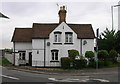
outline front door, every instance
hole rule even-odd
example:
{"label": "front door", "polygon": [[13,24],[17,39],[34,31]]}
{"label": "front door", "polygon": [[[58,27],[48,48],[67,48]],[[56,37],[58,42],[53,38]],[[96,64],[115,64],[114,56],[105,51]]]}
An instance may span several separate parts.
{"label": "front door", "polygon": [[32,66],[32,52],[29,52],[29,66]]}

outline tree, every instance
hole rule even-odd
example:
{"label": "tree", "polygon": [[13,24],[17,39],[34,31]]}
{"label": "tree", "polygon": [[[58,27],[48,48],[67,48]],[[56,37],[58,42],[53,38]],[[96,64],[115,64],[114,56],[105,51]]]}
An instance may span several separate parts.
{"label": "tree", "polygon": [[120,52],[120,31],[118,31],[115,35],[115,40],[116,38],[115,45],[115,49],[119,54]]}
{"label": "tree", "polygon": [[[108,52],[113,49],[115,49],[115,39],[116,41],[115,36],[115,30],[108,30],[108,28],[105,28],[107,29],[103,32],[102,33],[99,38],[98,41],[98,49],[101,50],[107,50]],[[102,37],[103,37],[103,38],[102,39]]]}

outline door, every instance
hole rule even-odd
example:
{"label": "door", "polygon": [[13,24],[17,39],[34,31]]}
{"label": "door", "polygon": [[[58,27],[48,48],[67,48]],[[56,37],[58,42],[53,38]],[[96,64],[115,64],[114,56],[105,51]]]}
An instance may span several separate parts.
{"label": "door", "polygon": [[32,52],[29,52],[29,66],[32,66]]}

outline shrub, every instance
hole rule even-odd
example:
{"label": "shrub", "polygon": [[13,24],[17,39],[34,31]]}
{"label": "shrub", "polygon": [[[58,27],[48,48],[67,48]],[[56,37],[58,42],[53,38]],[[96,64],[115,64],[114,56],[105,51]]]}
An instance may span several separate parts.
{"label": "shrub", "polygon": [[67,69],[70,68],[70,58],[68,57],[61,57],[61,66],[63,69]]}
{"label": "shrub", "polygon": [[105,59],[108,58],[109,55],[107,51],[105,50],[99,50],[98,53],[98,58],[101,59],[107,60]]}
{"label": "shrub", "polygon": [[89,67],[96,68],[96,61],[90,61],[88,65]]}
{"label": "shrub", "polygon": [[69,50],[68,52],[69,56],[72,61],[76,59],[74,58],[77,56],[79,56],[79,52],[76,50]]}
{"label": "shrub", "polygon": [[79,69],[84,68],[87,66],[87,60],[85,60],[85,59],[82,55],[80,59],[81,60],[74,60],[73,63],[73,67],[76,69],[78,69],[81,68]]}
{"label": "shrub", "polygon": [[113,64],[111,61],[104,61],[104,66],[109,66]]}
{"label": "shrub", "polygon": [[98,66],[99,68],[104,67],[104,59],[99,59],[98,62]]}
{"label": "shrub", "polygon": [[94,55],[93,51],[86,51],[85,53],[85,57],[90,58],[88,59],[93,59]]}
{"label": "shrub", "polygon": [[109,53],[109,57],[112,59],[113,63],[116,63],[117,62],[117,58],[115,58],[119,55],[118,54],[115,50],[111,50]]}

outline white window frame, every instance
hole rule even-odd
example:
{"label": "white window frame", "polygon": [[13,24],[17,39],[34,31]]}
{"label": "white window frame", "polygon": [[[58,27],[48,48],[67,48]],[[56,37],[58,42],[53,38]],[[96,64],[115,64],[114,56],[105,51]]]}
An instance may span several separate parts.
{"label": "white window frame", "polygon": [[61,34],[60,33],[56,33],[55,35],[54,33],[54,42],[57,43],[61,43]]}
{"label": "white window frame", "polygon": [[[54,61],[58,61],[58,50],[53,51],[55,50],[51,51],[51,60]],[[57,60],[56,58],[57,55]]]}
{"label": "white window frame", "polygon": [[[70,34],[65,34],[65,43],[73,43],[73,34],[72,33]],[[70,39],[71,39],[71,40],[70,41]]]}

